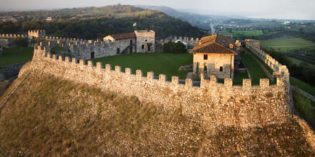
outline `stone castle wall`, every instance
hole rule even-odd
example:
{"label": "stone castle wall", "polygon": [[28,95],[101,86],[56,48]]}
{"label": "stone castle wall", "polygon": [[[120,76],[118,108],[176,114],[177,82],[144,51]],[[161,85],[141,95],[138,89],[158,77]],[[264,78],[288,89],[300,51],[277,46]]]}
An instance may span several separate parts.
{"label": "stone castle wall", "polygon": [[78,61],[74,58],[65,57],[65,58],[50,54],[46,48],[39,46],[35,48],[33,59],[30,64],[21,69],[20,75],[33,71],[47,73],[61,78],[80,83],[83,83],[100,88],[104,90],[126,95],[137,96],[142,101],[147,101],[163,106],[165,110],[176,110],[180,109],[185,114],[201,117],[205,123],[210,122],[209,127],[215,127],[219,125],[248,127],[249,126],[259,126],[267,124],[281,123],[286,121],[290,115],[288,108],[287,82],[278,77],[276,85],[270,85],[269,79],[261,79],[259,86],[251,86],[251,80],[245,79],[242,86],[232,86],[232,79],[225,79],[223,84],[217,83],[216,77],[211,76],[210,80],[201,80],[200,86],[193,86],[192,80],[186,79],[185,84],[179,84],[179,79],[174,75],[169,83],[164,75],[159,75],[158,79],[154,79],[154,72],[149,72],[145,75],[141,70],[136,70],[134,75],[131,69],[127,68],[123,70],[117,65],[114,69],[109,65],[104,66],[100,63],[96,63],[95,67],[91,61],[86,62],[82,59]]}
{"label": "stone castle wall", "polygon": [[273,70],[274,73],[272,74],[276,77],[281,76],[285,78],[288,82],[289,80],[289,76],[290,76],[288,68],[280,63],[275,59],[271,56],[262,50],[261,50],[260,46],[260,42],[256,40],[251,39],[247,39],[245,40],[246,44],[246,47],[252,52]]}
{"label": "stone castle wall", "polygon": [[273,76],[277,78],[277,77],[281,77],[285,82],[287,84],[287,88],[288,92],[287,91],[288,97],[288,105],[291,112],[295,111],[294,110],[294,104],[291,96],[290,89],[290,74],[288,68],[280,63],[275,59],[271,56],[262,50],[261,49],[259,40],[249,39],[245,39],[246,47],[262,61],[273,71]]}
{"label": "stone castle wall", "polygon": [[25,34],[0,34],[0,38],[5,39],[15,39],[22,38],[26,38],[29,37]]}
{"label": "stone castle wall", "polygon": [[187,44],[187,46],[192,48],[193,47],[198,43],[200,39],[199,38],[183,37],[179,36],[181,37],[169,37],[165,39],[158,40],[158,44],[161,44],[162,45],[169,42],[175,42],[180,41],[186,44]]}

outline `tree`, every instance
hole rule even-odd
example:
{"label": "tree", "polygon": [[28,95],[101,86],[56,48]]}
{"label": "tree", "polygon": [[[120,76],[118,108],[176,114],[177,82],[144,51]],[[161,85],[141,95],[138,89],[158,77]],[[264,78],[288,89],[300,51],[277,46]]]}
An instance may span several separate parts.
{"label": "tree", "polygon": [[16,46],[23,47],[27,47],[28,45],[28,40],[24,38],[19,38],[15,40],[14,43]]}
{"label": "tree", "polygon": [[163,45],[163,51],[169,53],[187,53],[187,51],[186,47],[183,43],[179,42],[175,43],[176,42],[169,42]]}

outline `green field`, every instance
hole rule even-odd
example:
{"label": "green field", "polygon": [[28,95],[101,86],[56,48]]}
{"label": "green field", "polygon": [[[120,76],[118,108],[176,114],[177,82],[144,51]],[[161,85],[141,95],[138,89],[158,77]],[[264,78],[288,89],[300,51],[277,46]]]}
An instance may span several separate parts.
{"label": "green field", "polygon": [[10,64],[22,63],[28,61],[32,59],[33,53],[33,48],[27,47],[29,48],[23,47],[14,47],[12,48],[5,48],[1,55],[0,56],[0,66],[2,66]]}
{"label": "green field", "polygon": [[101,62],[104,64],[111,64],[112,66],[119,65],[123,68],[128,67],[132,68],[131,69],[134,74],[136,69],[140,69],[143,71],[143,75],[146,75],[147,72],[152,71],[156,74],[154,75],[162,74],[166,74],[169,80],[172,76],[178,76],[183,79],[186,78],[187,71],[178,71],[178,70],[181,65],[185,65],[192,64],[192,55],[190,54],[183,54],[161,53],[153,53],[151,54],[135,54],[123,55],[107,57],[96,59],[95,58],[94,62]]}
{"label": "green field", "polygon": [[245,31],[237,30],[232,30],[232,32],[231,32],[234,37],[253,37],[260,36],[264,34],[262,30],[243,30]]}
{"label": "green field", "polygon": [[293,99],[295,104],[295,108],[309,124],[313,127],[315,127],[315,102],[313,102],[305,97],[300,93],[297,91],[293,91]]}
{"label": "green field", "polygon": [[281,52],[291,52],[296,50],[311,49],[315,49],[315,43],[311,41],[296,37],[282,37],[284,38],[279,38],[267,40],[262,41],[262,47],[268,50],[273,49],[276,51]]}
{"label": "green field", "polygon": [[291,77],[290,79],[290,83],[294,86],[295,86],[312,95],[315,96],[315,87],[313,87],[313,86],[306,83],[298,79]]}

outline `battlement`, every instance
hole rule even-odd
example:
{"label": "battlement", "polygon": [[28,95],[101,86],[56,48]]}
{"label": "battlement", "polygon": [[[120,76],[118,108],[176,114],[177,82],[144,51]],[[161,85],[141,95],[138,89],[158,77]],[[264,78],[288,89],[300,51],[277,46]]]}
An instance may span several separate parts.
{"label": "battlement", "polygon": [[11,39],[26,38],[27,38],[27,35],[25,34],[0,34],[0,38]]}
{"label": "battlement", "polygon": [[27,33],[29,38],[44,38],[46,35],[46,31],[44,30],[29,30]]}
{"label": "battlement", "polygon": [[274,73],[272,74],[276,77],[279,77],[285,79],[285,81],[289,82],[289,76],[290,76],[288,68],[280,63],[275,59],[271,56],[262,50],[261,50],[259,41],[250,39],[246,39],[246,47],[252,51],[255,55],[272,69]]}
{"label": "battlement", "polygon": [[192,47],[198,43],[200,39],[198,38],[187,37],[177,36],[179,37],[175,36],[174,37],[170,37],[163,39],[158,40],[157,42],[162,45],[169,42],[179,42],[179,41],[187,45],[188,46]]}
{"label": "battlement", "polygon": [[206,123],[208,119],[217,123],[212,125],[237,126],[244,127],[278,123],[283,123],[290,114],[288,109],[287,82],[282,78],[278,78],[276,84],[270,84],[269,79],[261,79],[259,86],[252,85],[250,79],[244,79],[242,86],[233,86],[232,79],[226,78],[223,83],[218,83],[216,77],[212,75],[209,80],[202,78],[199,86],[192,79],[187,79],[183,82],[176,76],[172,76],[170,80],[163,74],[155,75],[153,71],[145,73],[138,69],[134,71],[129,68],[122,69],[120,66],[112,66],[108,64],[104,65],[99,62],[95,65],[90,61],[86,61],[82,59],[78,60],[74,58],[57,55],[51,55],[48,49],[43,44],[35,47],[34,54],[30,66],[25,66],[21,71],[19,75],[23,75],[26,71],[30,71],[44,73],[57,77],[79,83],[87,84],[102,89],[100,90],[108,91],[129,96],[134,96],[138,97],[140,101],[145,101],[160,105],[166,110],[174,110],[181,107],[183,114],[194,115],[199,115]]}
{"label": "battlement", "polygon": [[[281,77],[277,78],[277,82],[275,85],[271,85],[268,79],[260,79],[260,84],[257,86],[252,86],[250,79],[243,79],[243,85],[239,86],[240,85],[232,85],[232,79],[228,78],[224,79],[224,83],[219,83],[215,75],[210,75],[210,80],[202,79],[201,80],[200,86],[193,86],[193,80],[187,78],[184,85],[179,83],[179,76],[172,76],[171,82],[167,79],[165,74],[159,74],[158,77],[154,77],[154,72],[148,72],[145,77],[141,69],[137,69],[135,74],[132,74],[132,69],[128,68],[122,71],[120,66],[115,65],[113,70],[112,65],[106,64],[105,69],[99,61],[96,65],[92,64],[92,61],[88,61],[87,65],[85,60],[81,59],[76,64],[80,65],[85,68],[92,68],[96,71],[106,71],[135,77],[136,78],[141,78],[142,81],[150,81],[154,80],[164,85],[169,84],[175,85],[179,87],[183,87],[198,88],[214,88],[218,87],[241,88],[254,88],[252,89],[261,88],[277,87],[282,87],[285,83]],[[75,60],[68,57],[64,59],[57,59],[62,57],[55,54],[51,55],[51,53],[47,51],[49,49],[41,44],[35,47],[34,55],[34,59],[43,59],[45,60],[50,59],[54,61],[69,63],[69,66],[73,64],[68,61]]]}

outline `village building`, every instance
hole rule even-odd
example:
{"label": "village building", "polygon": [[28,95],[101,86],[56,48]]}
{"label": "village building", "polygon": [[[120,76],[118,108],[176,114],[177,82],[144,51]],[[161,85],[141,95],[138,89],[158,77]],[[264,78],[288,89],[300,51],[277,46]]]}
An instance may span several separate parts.
{"label": "village building", "polygon": [[128,33],[124,33],[118,34],[108,35],[103,38],[104,41],[113,42],[117,43],[116,44],[116,52],[117,54],[130,53],[150,53],[155,52],[155,32],[152,30],[136,30],[136,31]]}
{"label": "village building", "polygon": [[234,70],[234,60],[236,53],[234,50],[234,44],[235,42],[231,39],[227,37],[214,35],[210,35],[212,36],[203,37],[195,47],[194,46],[193,53],[193,72],[194,76],[196,76],[202,73],[203,73],[205,77],[210,77],[210,75],[216,75],[216,77],[220,79],[229,78],[233,78]]}

